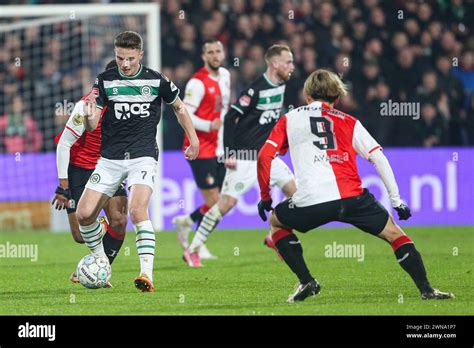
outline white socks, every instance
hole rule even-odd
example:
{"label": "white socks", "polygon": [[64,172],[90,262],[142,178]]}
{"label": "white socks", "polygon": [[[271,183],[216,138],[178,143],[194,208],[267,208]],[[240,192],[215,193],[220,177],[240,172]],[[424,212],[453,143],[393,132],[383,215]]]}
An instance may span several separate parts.
{"label": "white socks", "polygon": [[155,233],[152,224],[150,220],[146,220],[133,225],[136,233],[136,241],[137,251],[139,256],[140,262],[140,274],[146,274],[150,280],[153,280],[153,266],[155,251]]}
{"label": "white socks", "polygon": [[196,251],[206,242],[209,235],[215,228],[220,220],[222,219],[222,216],[217,203],[216,203],[207,211],[202,220],[197,230],[189,249],[192,252]]}
{"label": "white socks", "polygon": [[90,250],[92,255],[96,257],[107,257],[105,253],[102,241],[103,233],[103,225],[99,221],[95,221],[94,223],[88,226],[83,226],[79,225],[79,229],[86,245]]}

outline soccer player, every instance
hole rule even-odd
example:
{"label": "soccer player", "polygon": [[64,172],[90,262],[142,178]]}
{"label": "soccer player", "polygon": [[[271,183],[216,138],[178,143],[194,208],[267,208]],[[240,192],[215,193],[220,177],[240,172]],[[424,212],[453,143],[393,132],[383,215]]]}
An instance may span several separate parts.
{"label": "soccer player", "polygon": [[114,43],[118,69],[110,69],[98,75],[95,85],[99,92],[97,98],[90,96],[86,99],[84,124],[87,131],[92,131],[96,129],[102,110],[107,107],[102,117],[102,133],[101,156],[94,171],[89,180],[78,204],[76,213],[82,237],[93,255],[97,257],[105,256],[102,240],[93,237],[101,226],[97,219],[99,211],[119,187],[126,178],[130,193],[128,204],[130,216],[136,232],[136,244],[140,262],[140,275],[134,279],[135,287],[144,292],[153,292],[153,266],[155,250],[155,232],[148,214],[148,204],[153,191],[158,157],[158,149],[156,141],[157,126],[160,119],[161,100],[170,104],[190,140],[190,145],[185,152],[185,156],[191,160],[195,159],[199,150],[199,142],[190,117],[183,103],[179,97],[179,89],[167,77],[141,64],[143,56],[143,40],[137,32],[125,31],[116,36]]}
{"label": "soccer player", "polygon": [[[84,190],[87,181],[95,168],[100,155],[101,134],[100,121],[95,131],[86,133],[83,122],[84,116],[84,105],[86,96],[76,103],[71,115],[63,131],[54,138],[57,144],[56,156],[59,185],[56,190],[52,204],[59,210],[66,209],[71,232],[74,240],[78,243],[85,243],[80,233],[76,213],[76,206]],[[103,218],[105,230],[100,232],[106,233],[103,237],[104,250],[111,265],[124,242],[127,220],[127,195],[124,187],[120,186],[113,196],[104,207],[105,214],[109,223]],[[115,60],[107,63],[106,70],[117,67]],[[69,279],[75,283],[80,282],[74,271]]]}
{"label": "soccer player", "polygon": [[[241,95],[237,102],[232,105],[224,120],[224,142],[226,154],[226,172],[222,189],[218,202],[212,206],[204,216],[198,227],[191,245],[185,252],[183,257],[190,267],[202,267],[198,251],[201,246],[206,242],[209,235],[215,228],[218,222],[236,205],[238,198],[253,187],[257,180],[256,163],[258,151],[264,143],[279,118],[284,99],[285,83],[290,77],[294,69],[293,56],[289,47],[284,45],[273,45],[266,51],[265,58],[267,66],[267,71],[249,86]],[[284,162],[278,159],[272,170],[272,184],[281,188],[287,197],[291,196],[296,189],[293,175]]]}
{"label": "soccer player", "polygon": [[363,231],[383,239],[390,244],[401,267],[410,275],[420,292],[422,299],[445,299],[454,298],[453,294],[433,289],[428,280],[421,256],[413,242],[394,221],[389,213],[366,188],[362,188],[356,164],[356,154],[373,163],[388,191],[392,206],[397,212],[400,220],[407,220],[411,215],[410,209],[400,199],[398,188],[392,169],[380,146],[357,119],[333,108],[341,96],[347,95],[346,86],[336,74],[326,70],[316,70],[305,80],[304,91],[308,105],[293,110],[282,117],[275,127],[259,153],[258,160],[258,178],[261,194],[258,210],[262,219],[266,221],[265,211],[272,211],[272,202],[270,194],[270,173],[275,163],[277,154],[284,155],[289,148],[296,176],[297,190],[293,196],[277,205],[270,215],[270,223],[275,245],[286,263],[300,281],[294,293],[289,296],[288,302],[301,301],[320,292],[320,284],[311,274],[305,263],[301,244],[292,229],[303,233],[332,221],[340,221],[352,224]]}
{"label": "soccer player", "polygon": [[[221,66],[225,57],[224,48],[221,42],[215,39],[205,41],[202,47],[202,58],[204,62],[204,67],[197,71],[189,81],[186,86],[184,102],[193,121],[200,143],[199,157],[193,161],[188,161],[191,167],[195,181],[203,197],[205,202],[191,214],[178,216],[173,219],[177,232],[178,240],[185,251],[189,247],[188,236],[194,222],[200,223],[204,214],[218,201],[219,193],[225,174],[224,162],[217,159],[224,154],[222,121],[228,109],[230,97],[230,72]],[[200,259],[216,259],[208,250],[204,243],[199,250]],[[189,146],[189,139],[185,135],[183,149]]]}

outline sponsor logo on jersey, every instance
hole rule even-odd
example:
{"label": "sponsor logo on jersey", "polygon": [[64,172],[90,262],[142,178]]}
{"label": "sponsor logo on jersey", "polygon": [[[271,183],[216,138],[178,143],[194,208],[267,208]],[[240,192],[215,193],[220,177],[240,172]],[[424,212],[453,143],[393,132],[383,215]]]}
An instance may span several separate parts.
{"label": "sponsor logo on jersey", "polygon": [[259,124],[264,125],[269,124],[278,120],[280,116],[280,109],[275,109],[277,110],[267,110],[263,112],[262,113],[259,119]]}
{"label": "sponsor logo on jersey", "polygon": [[150,103],[131,103],[133,104],[125,103],[114,103],[114,109],[116,118],[120,120],[125,120],[130,119],[131,116],[139,116],[143,118],[151,116],[148,110],[150,106]]}
{"label": "sponsor logo on jersey", "polygon": [[214,92],[215,94],[215,87],[211,86],[213,87],[209,87],[208,89],[209,93],[213,94]]}
{"label": "sponsor logo on jersey", "polygon": [[246,107],[250,105],[251,99],[249,96],[245,95],[241,97],[240,96],[239,103],[240,105],[244,107]]}
{"label": "sponsor logo on jersey", "polygon": [[79,126],[83,124],[83,116],[79,114],[77,114],[73,116],[72,121],[75,126]]}

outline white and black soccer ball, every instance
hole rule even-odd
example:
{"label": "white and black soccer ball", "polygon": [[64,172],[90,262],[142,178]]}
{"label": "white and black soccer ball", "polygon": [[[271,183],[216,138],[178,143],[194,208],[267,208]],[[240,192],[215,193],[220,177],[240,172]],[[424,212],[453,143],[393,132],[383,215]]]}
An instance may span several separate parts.
{"label": "white and black soccer ball", "polygon": [[78,264],[76,272],[80,282],[84,287],[92,289],[102,288],[105,287],[111,276],[111,267],[109,262],[106,257],[96,257],[92,255],[87,255],[82,258]]}

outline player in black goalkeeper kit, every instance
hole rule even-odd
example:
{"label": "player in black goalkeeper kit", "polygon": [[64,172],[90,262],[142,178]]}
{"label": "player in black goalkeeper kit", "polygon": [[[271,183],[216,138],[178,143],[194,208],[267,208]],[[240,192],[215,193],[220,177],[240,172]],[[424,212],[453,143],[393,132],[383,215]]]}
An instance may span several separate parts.
{"label": "player in black goalkeeper kit", "polygon": [[[285,45],[273,45],[267,51],[265,55],[267,66],[266,72],[241,94],[239,99],[225,116],[224,127],[225,165],[227,169],[219,200],[204,216],[190,246],[185,252],[183,257],[190,267],[201,267],[201,262],[197,251],[207,240],[208,236],[215,228],[217,224],[235,205],[240,197],[253,187],[257,180],[256,163],[258,152],[278,120],[283,106],[285,87],[284,82],[289,79],[294,68],[291,50]],[[287,196],[291,196],[296,190],[293,174],[283,161],[275,161],[271,176],[272,180],[271,184],[280,187]]]}

